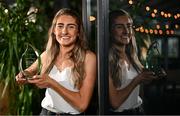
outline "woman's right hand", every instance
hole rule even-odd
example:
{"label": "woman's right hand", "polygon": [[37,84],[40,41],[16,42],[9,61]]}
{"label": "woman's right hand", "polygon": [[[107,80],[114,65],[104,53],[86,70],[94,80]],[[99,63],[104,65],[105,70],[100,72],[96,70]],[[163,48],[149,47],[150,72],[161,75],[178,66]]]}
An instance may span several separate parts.
{"label": "woman's right hand", "polygon": [[23,84],[27,83],[27,80],[22,72],[19,72],[16,76],[15,78],[17,83],[19,84]]}
{"label": "woman's right hand", "polygon": [[154,72],[150,71],[145,69],[145,70],[142,71],[136,78],[136,80],[138,84],[143,83],[149,83],[153,80],[157,78],[157,77]]}

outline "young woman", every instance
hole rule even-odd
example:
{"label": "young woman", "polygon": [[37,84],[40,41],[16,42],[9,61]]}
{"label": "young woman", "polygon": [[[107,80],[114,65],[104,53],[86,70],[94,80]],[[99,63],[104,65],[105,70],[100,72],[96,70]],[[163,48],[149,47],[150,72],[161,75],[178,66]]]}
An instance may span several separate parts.
{"label": "young woman", "polygon": [[153,72],[143,70],[143,67],[140,62],[137,55],[137,49],[136,42],[132,26],[133,25],[133,21],[129,14],[126,11],[122,10],[118,10],[116,11],[112,11],[110,14],[110,40],[109,63],[109,95],[110,103],[112,107],[111,112],[112,110],[111,114],[142,114],[141,106],[142,102],[142,100],[139,95],[140,85],[143,82],[148,82],[155,78],[154,77]]}
{"label": "young woman", "polygon": [[[30,80],[25,80],[21,72],[16,76],[16,79],[19,84],[26,83],[30,83],[34,84],[40,88],[46,88],[45,96],[41,104],[42,108],[41,115],[62,114],[80,114],[84,112],[87,108],[89,104],[91,97],[92,96],[96,78],[96,57],[94,53],[87,49],[86,43],[86,39],[81,20],[75,12],[69,9],[64,8],[58,11],[55,16],[53,20],[52,24],[49,30],[49,38],[47,44],[46,50],[42,53],[41,57],[42,61],[42,70],[40,75],[36,75]],[[36,62],[25,71],[27,71],[32,74],[36,72],[37,66]]]}

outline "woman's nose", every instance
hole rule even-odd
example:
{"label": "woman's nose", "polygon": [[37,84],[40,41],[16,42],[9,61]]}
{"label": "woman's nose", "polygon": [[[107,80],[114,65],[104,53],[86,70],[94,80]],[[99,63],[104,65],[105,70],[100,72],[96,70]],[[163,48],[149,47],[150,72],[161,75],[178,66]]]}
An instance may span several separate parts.
{"label": "woman's nose", "polygon": [[67,27],[65,25],[62,30],[62,34],[67,34]]}
{"label": "woman's nose", "polygon": [[129,33],[129,30],[127,26],[125,24],[123,29],[124,33]]}

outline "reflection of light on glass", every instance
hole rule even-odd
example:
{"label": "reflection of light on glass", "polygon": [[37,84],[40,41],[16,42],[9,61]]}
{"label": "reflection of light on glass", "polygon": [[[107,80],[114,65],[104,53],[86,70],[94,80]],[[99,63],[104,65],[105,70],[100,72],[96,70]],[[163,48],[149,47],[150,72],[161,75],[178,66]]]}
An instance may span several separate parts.
{"label": "reflection of light on glass", "polygon": [[169,39],[168,37],[168,57],[169,57],[177,58],[178,56],[178,54],[179,50],[178,52],[179,48],[178,42],[179,44],[178,38],[174,37],[170,37]]}
{"label": "reflection of light on glass", "polygon": [[95,21],[97,19],[93,16],[90,16],[89,19],[91,21]]}
{"label": "reflection of light on glass", "polygon": [[149,47],[147,51],[147,56],[145,62],[145,67],[146,69],[154,72],[154,73],[157,77],[158,78],[165,78],[167,75],[166,71],[164,69],[161,65],[161,61],[160,58],[161,54],[158,48],[162,46],[159,46],[159,42],[156,40],[152,42]]}
{"label": "reflection of light on glass", "polygon": [[141,55],[142,59],[146,59],[147,55],[147,48],[143,47],[141,49]]}
{"label": "reflection of light on glass", "polygon": [[162,53],[162,41],[163,40],[159,39],[157,40],[158,44],[157,48],[158,46],[157,50],[158,48],[159,52],[160,56]]}

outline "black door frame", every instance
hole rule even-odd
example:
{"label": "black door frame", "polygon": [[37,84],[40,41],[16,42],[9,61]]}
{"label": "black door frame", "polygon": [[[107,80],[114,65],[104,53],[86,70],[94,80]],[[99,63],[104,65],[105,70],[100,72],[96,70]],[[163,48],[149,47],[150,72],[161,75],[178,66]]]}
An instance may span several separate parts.
{"label": "black door frame", "polygon": [[[109,100],[108,89],[109,88],[108,83],[108,46],[109,28],[109,0],[96,0],[97,6],[97,56],[98,64],[97,62],[98,72],[98,95],[99,101],[98,99],[99,109],[99,115],[103,115],[108,113]],[[90,11],[90,0],[82,0],[82,7],[83,21],[88,38],[89,36],[90,38],[90,25],[89,21]]]}

